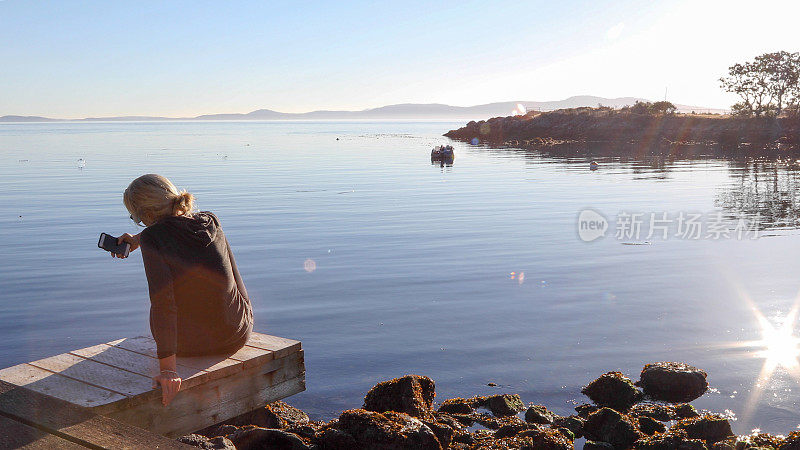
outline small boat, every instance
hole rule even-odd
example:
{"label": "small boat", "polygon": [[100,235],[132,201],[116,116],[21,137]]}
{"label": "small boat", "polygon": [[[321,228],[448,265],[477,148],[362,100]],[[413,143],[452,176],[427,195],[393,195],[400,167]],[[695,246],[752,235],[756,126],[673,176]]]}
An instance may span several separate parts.
{"label": "small boat", "polygon": [[452,161],[454,157],[454,148],[450,145],[441,145],[433,148],[431,152],[431,161]]}

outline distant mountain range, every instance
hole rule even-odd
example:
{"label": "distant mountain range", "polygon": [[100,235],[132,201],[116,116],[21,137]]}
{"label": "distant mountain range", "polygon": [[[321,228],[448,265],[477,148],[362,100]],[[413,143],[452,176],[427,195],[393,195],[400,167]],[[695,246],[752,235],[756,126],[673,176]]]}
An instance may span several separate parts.
{"label": "distant mountain range", "polygon": [[[35,116],[8,115],[0,117],[0,122],[45,122],[68,121],[180,121],[197,120],[201,121],[228,120],[329,120],[384,119],[404,120],[413,119],[436,119],[477,120],[500,116],[512,115],[521,104],[526,110],[552,111],[558,109],[602,105],[616,107],[631,105],[638,101],[647,101],[641,98],[625,97],[612,99],[593,96],[574,96],[560,101],[520,101],[500,102],[464,107],[441,104],[398,104],[357,111],[322,110],[303,113],[286,113],[265,109],[260,109],[249,113],[213,114],[179,118],[139,116],[100,117],[76,119],[57,119]],[[727,110],[676,104],[679,112],[700,112],[723,113]]]}

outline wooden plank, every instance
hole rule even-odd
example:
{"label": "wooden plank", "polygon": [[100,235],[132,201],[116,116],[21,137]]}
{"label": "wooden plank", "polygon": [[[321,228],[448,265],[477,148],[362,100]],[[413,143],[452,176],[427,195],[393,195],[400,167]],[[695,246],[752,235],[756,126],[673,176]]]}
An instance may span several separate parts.
{"label": "wooden plank", "polygon": [[282,382],[256,390],[248,388],[245,394],[234,398],[226,402],[205,402],[196,409],[186,411],[184,407],[178,414],[163,412],[159,414],[143,414],[139,411],[125,410],[112,413],[111,417],[126,423],[135,423],[139,426],[168,437],[178,437],[220,422],[253,410],[275,401],[303,391],[305,387],[305,375],[299,375]]}
{"label": "wooden plank", "polygon": [[[231,355],[204,356],[190,357],[177,357],[177,363],[184,366],[205,370],[210,373],[224,369],[210,378],[226,376],[248,367],[254,367],[274,358],[285,356],[286,353],[277,354],[269,349],[247,345]],[[155,341],[150,336],[138,336],[138,337],[119,340],[115,341],[114,346],[152,357],[157,358]],[[240,368],[240,362],[244,364]],[[208,378],[200,378],[204,381]]]}
{"label": "wooden plank", "polygon": [[97,407],[125,399],[124,395],[68,378],[29,364],[23,364],[0,370],[0,379],[11,384],[24,387],[30,390],[64,400],[73,404],[85,407]]}
{"label": "wooden plank", "polygon": [[109,345],[125,349],[152,357],[157,359],[157,354],[155,341],[149,336],[136,336],[138,337],[125,338],[107,343]]}
{"label": "wooden plank", "polygon": [[[198,416],[188,417],[182,417],[178,419],[178,423],[188,419],[190,424],[195,423],[191,426],[195,426],[198,422],[203,424],[203,428],[207,427],[247,412],[262,408],[267,404],[277,401],[298,393],[305,391],[305,376],[301,375],[287,380],[278,384],[253,393],[230,402],[220,403],[204,411],[204,416],[198,420]],[[183,434],[177,433],[166,433],[167,436],[176,438]]]}
{"label": "wooden plank", "polygon": [[[161,391],[157,389],[128,399],[123,403],[117,403],[112,411],[123,410],[149,410],[149,414],[162,413],[166,410],[198,409],[208,402],[230,401],[233,395],[238,395],[247,388],[241,388],[242,384],[249,385],[251,390],[257,389],[264,385],[276,384],[298,375],[305,371],[302,351],[285,358],[271,361],[259,367],[251,368],[227,377],[212,380],[205,383],[187,388],[182,387],[172,402],[166,407],[161,404]],[[112,410],[106,411],[109,415]]]}
{"label": "wooden plank", "polygon": [[[241,361],[231,359],[224,356],[177,357],[176,359],[178,364],[211,372],[222,370],[218,375],[223,376],[242,370],[242,366]],[[148,336],[140,336],[132,338],[128,338],[116,341],[114,346],[122,348],[138,353],[157,358],[156,345],[154,340]]]}
{"label": "wooden plank", "polygon": [[301,343],[300,341],[274,336],[258,333],[252,333],[247,345],[275,352],[275,359],[280,358],[297,351],[301,349]]}
{"label": "wooden plank", "polygon": [[275,352],[246,345],[228,357],[228,358],[244,362],[243,363],[243,368],[255,367],[263,364],[275,358]]}
{"label": "wooden plank", "polygon": [[104,364],[67,353],[31,362],[30,365],[53,372],[66,377],[128,396],[134,396],[152,390],[152,380],[146,376],[120,369],[116,367]]}
{"label": "wooden plank", "polygon": [[[269,350],[246,346],[226,358],[225,355],[214,356],[180,357],[176,358],[179,375],[185,374],[187,370],[181,370],[181,367],[186,367],[192,370],[204,370],[205,373],[195,373],[187,377],[180,376],[192,386],[227,376],[247,368],[259,366],[274,358],[275,353]],[[152,358],[157,362],[156,345],[154,340],[148,336],[140,336],[133,338],[117,340],[111,347],[128,351]],[[143,368],[139,367],[136,373],[143,373]]]}
{"label": "wooden plank", "polygon": [[38,449],[46,450],[59,449],[85,449],[86,447],[42,431],[6,417],[0,415],[0,449]]}
{"label": "wooden plank", "polygon": [[173,449],[192,449],[192,447],[103,416],[93,414],[90,410],[76,406],[68,402],[20,387],[0,380],[0,414],[70,441],[92,448],[150,448]]}
{"label": "wooden plank", "polygon": [[[109,417],[168,436],[180,436],[244,413],[270,402],[304,390],[304,375],[305,371],[302,352],[298,352],[288,357],[272,361],[261,367],[246,370],[240,373],[185,390],[181,390],[170,405],[165,407],[160,402],[160,396],[148,398],[146,402],[109,413]],[[285,385],[284,383],[297,378],[303,378],[293,384]],[[135,400],[144,400],[144,396],[140,396]],[[255,406],[249,407],[252,402],[256,402]]]}
{"label": "wooden plank", "polygon": [[[101,363],[116,367],[149,377],[153,377],[159,374],[158,359],[121,348],[104,344],[94,346],[70,352],[72,354]],[[178,373],[187,387],[195,385],[205,381],[204,375],[210,375],[207,371],[178,364],[176,367]]]}

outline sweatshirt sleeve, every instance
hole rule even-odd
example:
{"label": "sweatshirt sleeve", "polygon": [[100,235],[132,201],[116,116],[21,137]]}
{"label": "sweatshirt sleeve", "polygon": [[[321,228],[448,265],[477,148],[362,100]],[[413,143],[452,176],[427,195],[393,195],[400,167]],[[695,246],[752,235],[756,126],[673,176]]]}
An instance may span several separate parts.
{"label": "sweatshirt sleeve", "polygon": [[161,359],[176,354],[177,350],[177,309],[173,292],[173,282],[171,270],[153,242],[143,233],[141,237],[141,250],[148,283],[151,303],[150,314],[150,322],[151,332],[156,342],[157,348],[157,357]]}
{"label": "sweatshirt sleeve", "polygon": [[249,299],[246,289],[240,274],[237,266],[232,252],[229,244],[226,237],[226,245],[231,267],[236,284],[240,294]]}

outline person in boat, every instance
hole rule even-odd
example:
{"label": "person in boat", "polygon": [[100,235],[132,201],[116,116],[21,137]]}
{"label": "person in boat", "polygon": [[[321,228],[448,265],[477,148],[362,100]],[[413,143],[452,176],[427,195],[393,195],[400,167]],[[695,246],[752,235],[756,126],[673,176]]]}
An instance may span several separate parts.
{"label": "person in boat", "polygon": [[[168,405],[180,389],[182,381],[177,372],[176,356],[220,355],[233,353],[245,345],[253,328],[252,307],[229,244],[216,215],[208,211],[194,212],[194,195],[185,191],[180,191],[165,177],[155,174],[147,174],[134,179],[123,193],[123,202],[134,222],[146,228],[138,234],[125,233],[119,237],[118,243],[129,242],[131,252],[140,247],[149,290],[150,302],[150,328],[156,344],[160,373],[153,378],[154,388],[161,386],[163,405]],[[112,257],[125,258],[124,255],[112,253]]]}

